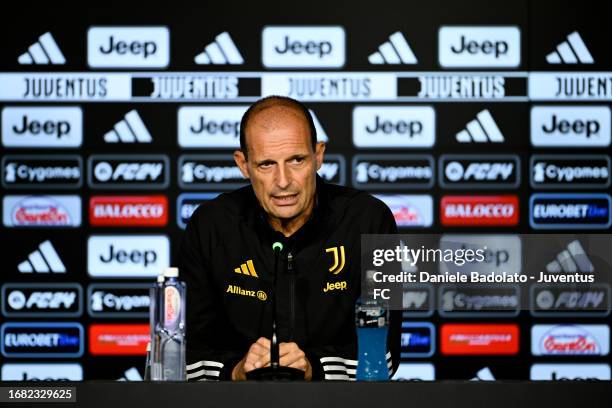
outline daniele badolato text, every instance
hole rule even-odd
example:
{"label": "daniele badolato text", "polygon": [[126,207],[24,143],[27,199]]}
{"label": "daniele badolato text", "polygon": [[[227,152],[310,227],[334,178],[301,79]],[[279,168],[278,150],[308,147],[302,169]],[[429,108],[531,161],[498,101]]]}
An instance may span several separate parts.
{"label": "daniele badolato text", "polygon": [[525,283],[529,281],[540,283],[594,283],[594,274],[580,273],[548,273],[540,271],[538,276],[531,276],[517,273],[497,272],[493,271],[489,273],[473,271],[468,273],[458,271],[454,272],[434,273],[425,271],[413,272],[402,272],[395,274],[390,274],[377,271],[372,273],[372,280],[376,283]]}

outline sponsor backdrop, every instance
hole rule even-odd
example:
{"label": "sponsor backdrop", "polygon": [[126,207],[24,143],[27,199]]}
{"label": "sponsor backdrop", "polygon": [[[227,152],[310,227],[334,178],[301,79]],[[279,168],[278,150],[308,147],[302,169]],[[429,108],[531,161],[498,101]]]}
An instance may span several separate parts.
{"label": "sponsor backdrop", "polygon": [[[457,2],[432,0],[407,2],[359,2],[245,3],[221,2],[184,6],[177,3],[160,8],[107,1],[104,7],[21,2],[2,15],[0,71],[2,219],[2,380],[109,379],[138,380],[142,377],[147,330],[148,283],[164,267],[171,265],[186,221],[198,204],[245,183],[230,156],[239,143],[239,120],[246,107],[261,96],[281,93],[304,101],[313,112],[319,139],[327,142],[328,157],[319,174],[328,181],[368,190],[389,204],[403,233],[481,233],[494,250],[495,267],[520,268],[521,232],[610,232],[610,174],[612,55],[609,51],[610,24],[596,1],[516,1],[506,4],[472,0]],[[479,313],[482,296],[477,287],[458,294],[454,288],[415,287],[404,293],[405,319],[402,331],[402,363],[396,379],[610,379],[609,285],[582,287],[489,287],[497,296],[487,297],[502,313]],[[517,297],[528,299],[533,311],[517,311]],[[574,241],[558,245],[557,252],[576,253]]]}

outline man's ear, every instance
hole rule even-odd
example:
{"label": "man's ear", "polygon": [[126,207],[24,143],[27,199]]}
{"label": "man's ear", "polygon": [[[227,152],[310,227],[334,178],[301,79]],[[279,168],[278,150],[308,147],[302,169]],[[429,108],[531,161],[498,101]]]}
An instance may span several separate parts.
{"label": "man's ear", "polygon": [[317,142],[315,149],[316,165],[317,171],[319,170],[323,162],[324,158],[324,154],[325,148],[326,146],[324,142]]}
{"label": "man's ear", "polygon": [[244,154],[241,150],[235,150],[233,156],[236,164],[239,168],[243,176],[248,179],[250,178],[249,173],[248,165],[247,164],[247,160]]}

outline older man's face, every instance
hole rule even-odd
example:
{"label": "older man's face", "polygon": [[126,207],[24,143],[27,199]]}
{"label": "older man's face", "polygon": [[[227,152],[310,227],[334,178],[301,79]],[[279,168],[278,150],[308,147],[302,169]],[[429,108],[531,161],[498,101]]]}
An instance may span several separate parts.
{"label": "older man's face", "polygon": [[260,111],[251,118],[247,130],[248,162],[239,150],[235,155],[236,161],[245,176],[249,178],[259,202],[272,220],[284,222],[308,216],[313,207],[316,184],[316,172],[320,167],[323,159],[324,143],[318,143],[315,152],[312,148],[308,124],[302,113],[293,108],[284,106],[275,106]]}

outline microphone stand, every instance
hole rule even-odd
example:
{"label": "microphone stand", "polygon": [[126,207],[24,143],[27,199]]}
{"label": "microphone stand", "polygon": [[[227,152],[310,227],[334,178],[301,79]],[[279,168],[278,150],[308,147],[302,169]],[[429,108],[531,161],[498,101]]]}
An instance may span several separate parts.
{"label": "microphone stand", "polygon": [[283,248],[283,244],[278,241],[273,243],[272,248],[275,255],[274,267],[273,290],[272,300],[273,316],[270,352],[270,366],[256,369],[246,373],[247,380],[270,381],[297,381],[304,380],[304,371],[294,368],[280,365],[279,347],[277,335],[276,322],[277,315],[276,308],[276,295],[277,287],[278,265],[279,256]]}

